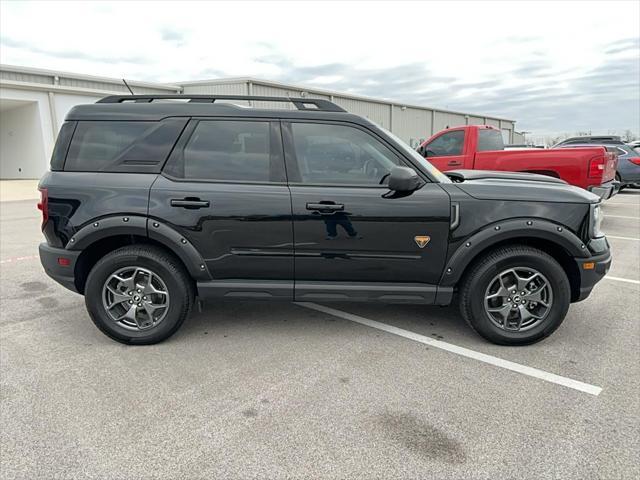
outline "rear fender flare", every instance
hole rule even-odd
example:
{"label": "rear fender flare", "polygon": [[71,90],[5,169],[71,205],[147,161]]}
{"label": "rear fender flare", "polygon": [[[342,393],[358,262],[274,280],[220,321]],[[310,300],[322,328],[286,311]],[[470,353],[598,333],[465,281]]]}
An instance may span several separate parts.
{"label": "rear fender flare", "polygon": [[211,280],[212,278],[204,260],[196,248],[179,233],[171,227],[159,221],[140,216],[130,215],[117,215],[98,219],[84,226],[71,237],[65,248],[72,251],[84,250],[97,241],[108,237],[124,235],[135,235],[150,238],[165,246],[170,251],[179,257],[186,267],[191,276],[197,281]]}
{"label": "rear fender flare", "polygon": [[563,226],[544,220],[532,218],[524,218],[500,222],[490,225],[466,239],[453,254],[446,265],[440,282],[440,286],[454,286],[461,278],[466,268],[477,256],[481,252],[494,245],[510,239],[523,238],[536,238],[552,242],[561,247],[573,257],[588,258],[590,254],[585,244],[572,232]]}

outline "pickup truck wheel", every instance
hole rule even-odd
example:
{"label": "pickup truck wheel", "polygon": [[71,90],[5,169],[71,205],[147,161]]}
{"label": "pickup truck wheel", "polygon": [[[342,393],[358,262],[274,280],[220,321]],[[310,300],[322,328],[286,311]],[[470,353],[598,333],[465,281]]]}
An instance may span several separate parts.
{"label": "pickup truck wheel", "polygon": [[555,259],[541,250],[525,246],[511,246],[498,249],[488,254],[472,267],[471,271],[467,274],[461,286],[460,305],[462,316],[473,329],[486,339],[494,343],[505,345],[525,345],[537,342],[547,337],[557,329],[565,318],[570,302],[570,285],[565,272]]}
{"label": "pickup truck wheel", "polygon": [[152,246],[127,246],[111,252],[98,261],[89,274],[85,288],[85,301],[88,312],[96,326],[104,333],[118,342],[129,344],[153,344],[164,340],[176,332],[188,315],[193,301],[193,288],[190,278],[176,259],[162,250]]}

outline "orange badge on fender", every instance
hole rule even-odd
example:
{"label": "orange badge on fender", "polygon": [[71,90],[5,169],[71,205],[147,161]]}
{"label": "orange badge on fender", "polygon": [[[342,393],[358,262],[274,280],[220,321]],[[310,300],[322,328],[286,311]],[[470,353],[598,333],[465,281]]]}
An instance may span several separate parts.
{"label": "orange badge on fender", "polygon": [[428,244],[430,240],[430,236],[415,236],[414,239],[419,248],[423,248]]}

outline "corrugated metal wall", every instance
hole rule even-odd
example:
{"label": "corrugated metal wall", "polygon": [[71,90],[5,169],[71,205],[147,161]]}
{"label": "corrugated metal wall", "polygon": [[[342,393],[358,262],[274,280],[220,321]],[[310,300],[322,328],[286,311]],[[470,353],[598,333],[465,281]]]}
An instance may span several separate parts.
{"label": "corrugated metal wall", "polygon": [[[41,73],[26,71],[16,71],[9,69],[0,69],[0,80],[10,82],[20,82],[37,84],[102,91],[117,93],[130,93],[125,85],[119,80],[85,78],[81,76],[75,76],[71,74],[48,72]],[[129,83],[135,94],[165,94],[176,93],[179,88],[171,88],[160,85],[157,87],[150,85],[137,85],[135,81]]]}
{"label": "corrugated metal wall", "polygon": [[436,111],[435,114],[434,133],[444,129],[459,126],[463,126],[467,123],[464,115],[445,112]]}
{"label": "corrugated metal wall", "polygon": [[393,109],[392,126],[391,131],[410,144],[408,145],[415,147],[431,136],[432,126],[432,111],[428,110],[408,107],[402,107],[394,105]]}
{"label": "corrugated metal wall", "polygon": [[14,81],[34,83],[39,83],[52,85],[54,84],[54,80],[53,76],[30,73],[16,72],[12,71],[0,70],[0,80]]}

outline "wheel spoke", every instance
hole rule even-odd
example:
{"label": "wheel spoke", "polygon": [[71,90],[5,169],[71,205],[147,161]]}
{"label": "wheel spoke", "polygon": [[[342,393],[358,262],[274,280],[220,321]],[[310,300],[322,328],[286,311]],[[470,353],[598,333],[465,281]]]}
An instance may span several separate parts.
{"label": "wheel spoke", "polygon": [[525,291],[528,284],[537,277],[540,275],[538,273],[534,273],[530,276],[528,277],[524,277],[518,274],[516,270],[513,270],[513,275],[515,276],[516,280],[516,286],[519,292],[520,291]]}
{"label": "wheel spoke", "polygon": [[107,290],[112,294],[111,302],[106,306],[109,311],[117,305],[127,302],[131,298],[127,295],[125,295],[110,286],[106,286]]}
{"label": "wheel spoke", "polygon": [[533,292],[523,296],[524,299],[530,302],[536,302],[540,304],[545,307],[549,307],[549,304],[543,298],[543,294],[546,288],[546,284],[534,292]]}
{"label": "wheel spoke", "polygon": [[491,308],[487,309],[488,312],[498,314],[502,320],[503,324],[506,325],[509,314],[511,310],[511,306],[510,304],[506,304],[499,307]]}

